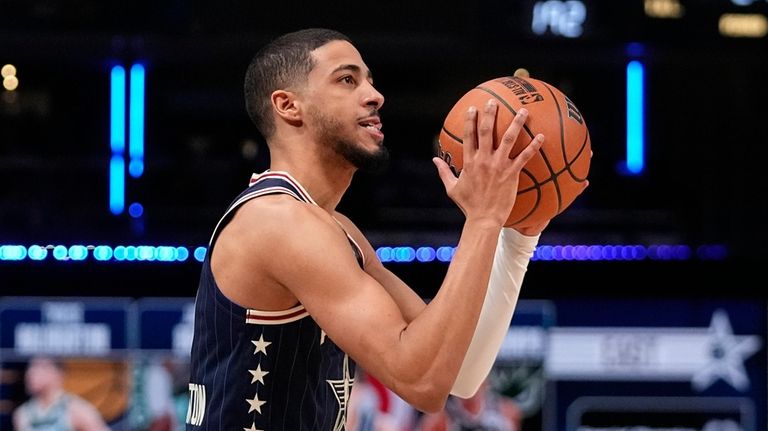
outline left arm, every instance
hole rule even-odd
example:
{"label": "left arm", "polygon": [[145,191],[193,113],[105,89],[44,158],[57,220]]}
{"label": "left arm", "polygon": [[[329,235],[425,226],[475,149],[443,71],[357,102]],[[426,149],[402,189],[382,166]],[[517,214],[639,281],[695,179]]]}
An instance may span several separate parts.
{"label": "left arm", "polygon": [[470,345],[452,389],[451,393],[462,398],[468,398],[473,396],[486,378],[494,363],[509,327],[518,299],[527,267],[540,235],[530,236],[524,235],[514,229],[504,228],[500,234],[488,287],[479,319]]}
{"label": "left arm", "polygon": [[[536,227],[519,229],[503,228],[499,238],[488,288],[481,313],[470,345],[451,393],[464,398],[473,396],[487,376],[495,360],[509,326],[517,301],[528,263],[541,233],[548,223]],[[366,260],[365,270],[385,288],[401,310],[408,322],[426,306],[423,300],[406,284],[380,262],[373,248],[363,235],[349,219],[337,213],[337,218],[362,249]]]}

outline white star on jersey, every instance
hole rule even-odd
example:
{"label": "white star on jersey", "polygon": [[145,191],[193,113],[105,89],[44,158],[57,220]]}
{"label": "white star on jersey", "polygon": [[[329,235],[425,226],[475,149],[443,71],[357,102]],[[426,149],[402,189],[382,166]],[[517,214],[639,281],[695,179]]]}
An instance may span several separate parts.
{"label": "white star on jersey", "polygon": [[339,380],[326,380],[331,386],[339,404],[339,409],[333,430],[334,431],[340,431],[344,429],[346,418],[346,413],[347,405],[354,381],[349,372],[348,356],[345,353],[343,367],[343,379]]}
{"label": "white star on jersey", "polygon": [[244,431],[264,431],[255,428],[255,423],[252,423],[251,427],[249,428],[243,428]]}
{"label": "white star on jersey", "polygon": [[261,334],[259,340],[254,340],[250,341],[255,345],[255,348],[254,355],[260,352],[264,353],[265,357],[267,355],[266,348],[268,346],[272,343],[268,342],[263,339],[263,334]]}
{"label": "white star on jersey", "polygon": [[249,413],[250,413],[255,410],[256,411],[260,414],[261,414],[261,406],[266,403],[266,401],[262,401],[258,399],[258,394],[254,394],[254,399],[247,399],[246,397],[246,401],[250,406],[248,412]]}
{"label": "white star on jersey", "polygon": [[258,364],[256,370],[248,370],[250,374],[251,373],[253,377],[251,382],[252,384],[258,381],[259,382],[263,385],[265,384],[264,380],[264,376],[268,374],[270,372],[261,370],[260,365],[261,364]]}

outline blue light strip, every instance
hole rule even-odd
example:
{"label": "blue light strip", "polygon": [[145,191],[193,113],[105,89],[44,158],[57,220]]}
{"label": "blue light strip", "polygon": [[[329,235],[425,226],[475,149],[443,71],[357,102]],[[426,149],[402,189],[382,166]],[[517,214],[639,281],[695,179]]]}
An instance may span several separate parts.
{"label": "blue light strip", "polygon": [[119,215],[124,211],[125,199],[125,165],[124,161],[125,143],[125,104],[126,82],[125,69],[121,66],[114,66],[111,71],[110,96],[110,143],[112,155],[109,170],[109,203],[110,211],[115,215]]}
{"label": "blue light strip", "polygon": [[123,155],[125,148],[125,104],[126,80],[125,69],[121,66],[114,66],[111,71],[111,81],[110,104],[111,108],[110,127],[111,131],[110,136],[110,140],[112,153]]}
{"label": "blue light strip", "polygon": [[644,115],[645,111],[644,88],[644,66],[640,61],[634,60],[627,64],[626,76],[627,80],[626,85],[626,111],[627,119],[626,141],[627,151],[626,168],[628,174],[635,175],[642,173],[644,166],[645,140],[645,122]]}
{"label": "blue light strip", "polygon": [[130,95],[129,128],[129,172],[132,177],[137,178],[143,174],[144,168],[144,133],[145,111],[145,68],[140,64],[134,64],[130,70]]}
{"label": "blue light strip", "polygon": [[[112,246],[102,245],[73,245],[68,247],[63,245],[35,245],[27,246],[12,244],[0,246],[0,261],[45,261],[49,256],[58,261],[85,261],[91,259],[101,262],[185,262],[191,257],[198,262],[204,261],[207,251],[206,247],[127,245]],[[702,245],[695,248],[683,244],[637,245],[539,245],[535,250],[531,260],[538,261],[650,261],[721,260],[728,258],[728,249],[723,245],[716,244]],[[384,263],[407,263],[450,262],[456,250],[454,246],[426,247],[396,246],[376,248],[377,257]]]}
{"label": "blue light strip", "polygon": [[123,213],[125,206],[125,164],[123,156],[113,155],[110,162],[109,185],[109,201],[110,211],[115,215],[119,215]]}

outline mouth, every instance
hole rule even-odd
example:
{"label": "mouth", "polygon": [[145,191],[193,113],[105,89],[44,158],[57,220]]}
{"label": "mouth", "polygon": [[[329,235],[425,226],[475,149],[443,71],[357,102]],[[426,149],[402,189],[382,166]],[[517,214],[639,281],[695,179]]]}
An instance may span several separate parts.
{"label": "mouth", "polygon": [[368,117],[358,122],[358,125],[364,128],[371,134],[375,137],[379,139],[383,138],[383,133],[381,132],[382,124],[379,117]]}

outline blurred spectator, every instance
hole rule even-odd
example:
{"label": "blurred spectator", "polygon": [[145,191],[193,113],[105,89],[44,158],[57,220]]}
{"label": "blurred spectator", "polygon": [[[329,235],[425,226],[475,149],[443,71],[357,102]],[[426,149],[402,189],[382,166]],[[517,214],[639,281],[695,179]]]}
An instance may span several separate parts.
{"label": "blurred spectator", "polygon": [[109,429],[96,408],[87,401],[74,394],[65,391],[63,387],[64,370],[61,363],[46,357],[37,357],[30,360],[25,376],[25,386],[30,399],[18,407],[13,414],[13,423],[15,431],[108,431]]}
{"label": "blurred spectator", "polygon": [[520,431],[522,418],[521,411],[512,399],[498,395],[489,387],[487,380],[474,396],[468,399],[461,399],[453,396],[449,396],[444,410],[438,413],[423,416],[420,422],[419,431]]}
{"label": "blurred spectator", "polygon": [[412,431],[417,412],[411,406],[373,377],[364,373],[362,369],[358,367],[348,407],[346,429],[348,431]]}

